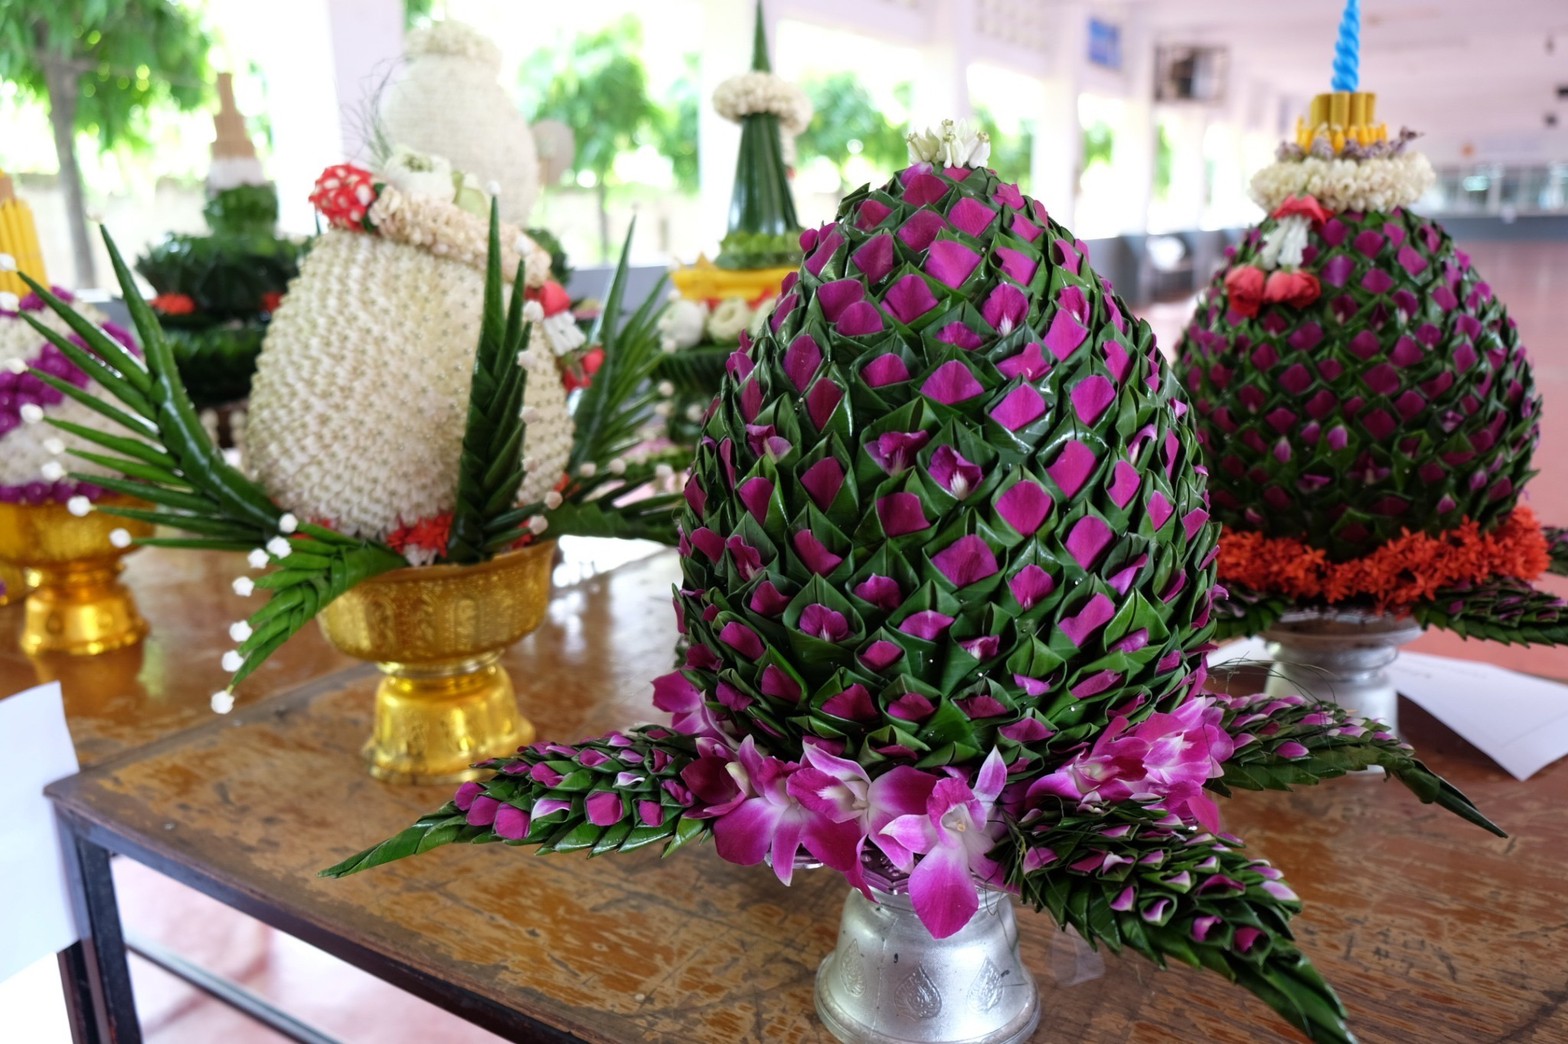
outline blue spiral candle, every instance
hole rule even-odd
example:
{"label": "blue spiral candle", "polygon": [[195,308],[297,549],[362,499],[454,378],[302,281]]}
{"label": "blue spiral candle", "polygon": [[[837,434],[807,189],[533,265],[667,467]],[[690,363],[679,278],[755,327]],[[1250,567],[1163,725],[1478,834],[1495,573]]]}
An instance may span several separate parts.
{"label": "blue spiral candle", "polygon": [[1336,92],[1353,92],[1358,89],[1359,77],[1359,55],[1360,5],[1359,0],[1347,0],[1339,28],[1333,63],[1332,90]]}

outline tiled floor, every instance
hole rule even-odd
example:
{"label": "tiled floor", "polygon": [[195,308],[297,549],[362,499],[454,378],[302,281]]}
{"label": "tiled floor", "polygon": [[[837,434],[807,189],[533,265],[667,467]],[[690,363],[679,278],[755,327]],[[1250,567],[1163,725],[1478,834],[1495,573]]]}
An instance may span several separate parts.
{"label": "tiled floor", "polygon": [[[121,859],[115,870],[128,929],[236,980],[342,1041],[384,1044],[496,1041],[495,1037],[264,926],[185,889],[136,864]],[[1511,308],[1535,360],[1537,381],[1547,401],[1538,465],[1543,471],[1531,485],[1530,501],[1543,521],[1568,522],[1568,337],[1553,307],[1568,297],[1568,244],[1476,244],[1469,244],[1473,258]],[[149,1044],[272,1044],[283,1039],[139,960],[133,969]],[[1423,637],[1416,648],[1449,655],[1483,659],[1536,673],[1568,678],[1568,650],[1526,650],[1462,641],[1441,633]],[[1192,305],[1188,303],[1154,306],[1147,312],[1163,345],[1172,345]],[[45,1028],[28,1044],[48,1044]]]}

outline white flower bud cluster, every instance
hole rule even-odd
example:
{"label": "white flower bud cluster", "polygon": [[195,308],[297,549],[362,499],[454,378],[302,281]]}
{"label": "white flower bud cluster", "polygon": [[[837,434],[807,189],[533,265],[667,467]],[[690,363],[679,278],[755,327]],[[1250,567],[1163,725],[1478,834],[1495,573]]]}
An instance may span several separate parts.
{"label": "white flower bud cluster", "polygon": [[938,126],[907,134],[910,162],[915,163],[930,163],[948,167],[983,167],[988,160],[990,151],[990,135],[969,120],[943,119]]}
{"label": "white flower bud cluster", "polygon": [[[118,427],[69,397],[60,402],[44,408],[28,402],[20,410],[23,423],[0,435],[0,485],[24,485],[42,480],[55,481],[67,471],[89,474],[107,474],[107,470],[74,457],[64,460],[65,454],[73,449],[102,450],[79,437],[38,422],[48,417],[96,429],[110,429],[116,434],[125,434]],[[0,371],[21,374],[37,359],[47,343],[20,315],[0,315]],[[52,330],[69,335],[70,329],[52,310],[46,309],[25,313]],[[72,307],[91,322],[101,325],[107,317],[91,306],[77,301]],[[96,384],[89,384],[89,389],[101,393]]]}
{"label": "white flower bud cluster", "polygon": [[[483,298],[483,276],[478,269],[375,235],[330,230],[317,241],[291,288],[289,303],[270,324],[253,383],[247,427],[247,455],[255,475],[274,500],[299,518],[328,520],[333,527],[350,535],[383,538],[408,521],[432,517],[452,509]],[[536,328],[521,359],[529,374],[524,405],[538,418],[528,428],[524,449],[533,464],[519,496],[526,501],[539,500],[558,480],[570,450],[573,431],[556,362]]]}
{"label": "white flower bud cluster", "polygon": [[734,123],[751,114],[770,113],[779,117],[781,129],[786,136],[792,138],[802,133],[809,124],[813,114],[813,104],[799,87],[770,72],[749,71],[725,80],[714,90],[713,101],[715,112]]}
{"label": "white flower bud cluster", "polygon": [[1267,211],[1272,212],[1291,196],[1311,195],[1329,211],[1385,211],[1414,204],[1434,183],[1435,175],[1426,156],[1412,149],[1398,155],[1357,160],[1342,158],[1325,159],[1309,155],[1301,160],[1280,160],[1262,169],[1251,180],[1251,197]]}

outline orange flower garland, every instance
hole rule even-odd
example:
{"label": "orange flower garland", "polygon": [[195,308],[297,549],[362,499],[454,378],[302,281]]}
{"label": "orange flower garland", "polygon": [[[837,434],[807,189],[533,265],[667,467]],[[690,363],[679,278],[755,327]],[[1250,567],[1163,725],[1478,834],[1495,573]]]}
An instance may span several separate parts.
{"label": "orange flower garland", "polygon": [[1521,505],[1497,526],[1484,533],[1475,521],[1467,520],[1456,528],[1436,535],[1406,532],[1367,556],[1344,562],[1329,562],[1324,552],[1297,539],[1228,530],[1222,535],[1218,563],[1219,582],[1245,586],[1257,591],[1305,600],[1321,599],[1331,604],[1368,596],[1381,608],[1406,606],[1433,596],[1438,590],[1456,583],[1484,581],[1497,575],[1531,581],[1543,574],[1549,565],[1548,541],[1530,509]]}

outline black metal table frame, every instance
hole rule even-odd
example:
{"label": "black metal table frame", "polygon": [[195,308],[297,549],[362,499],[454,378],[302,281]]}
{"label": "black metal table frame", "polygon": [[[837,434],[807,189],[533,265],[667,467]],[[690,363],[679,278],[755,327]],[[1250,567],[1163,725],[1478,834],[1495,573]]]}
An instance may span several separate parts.
{"label": "black metal table frame", "polygon": [[[578,1037],[434,976],[402,960],[351,941],[265,895],[233,886],[197,867],[150,850],[135,840],[62,806],[55,804],[71,899],[82,940],[58,955],[70,1027],[75,1044],[140,1044],[142,1039],[127,956],[133,949],[123,930],[112,876],[111,856],[124,856],[470,1022],[510,1040],[554,1044],[581,1041]],[[239,986],[182,961],[168,970],[291,1039],[314,1044],[333,1040]]]}

